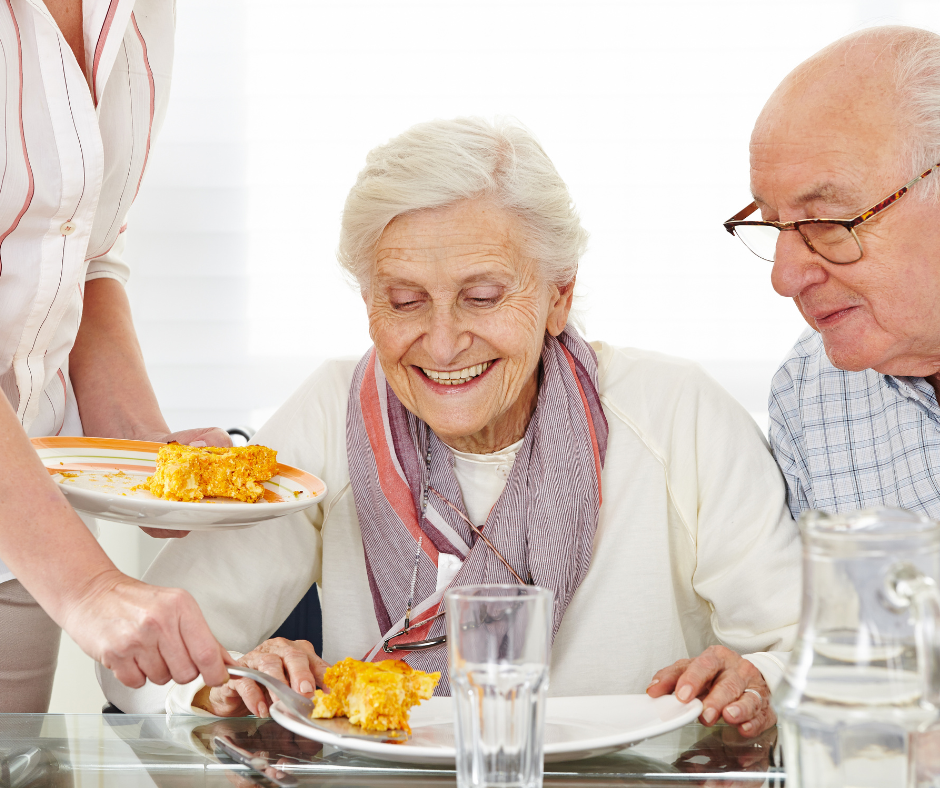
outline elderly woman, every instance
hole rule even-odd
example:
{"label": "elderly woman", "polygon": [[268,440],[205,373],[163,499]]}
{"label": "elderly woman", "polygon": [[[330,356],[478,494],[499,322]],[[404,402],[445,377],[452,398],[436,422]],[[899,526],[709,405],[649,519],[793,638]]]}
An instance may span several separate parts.
{"label": "elderly woman", "polygon": [[[166,546],[145,577],[151,583],[183,586],[197,598],[219,640],[248,664],[288,680],[299,691],[310,694],[328,664],[345,657],[387,659],[386,645],[415,668],[443,671],[438,692],[448,693],[445,646],[409,652],[409,644],[443,635],[442,596],[447,587],[466,584],[532,582],[556,593],[550,692],[561,695],[651,692],[703,697],[707,725],[722,716],[751,736],[773,723],[768,689],[782,674],[781,654],[793,645],[799,602],[798,538],[787,511],[781,477],[754,422],[725,392],[690,362],[584,340],[568,321],[578,264],[587,241],[565,185],[537,141],[519,126],[464,119],[420,124],[371,153],[345,204],[339,257],[362,291],[374,346],[359,360],[332,360],[317,370],[258,433],[255,440],[279,450],[279,459],[323,477],[330,490],[325,502],[301,515],[241,532],[197,534]],[[107,697],[125,711],[266,715],[266,700],[256,684],[241,680],[211,691],[202,684],[127,690],[103,673]],[[268,639],[314,582],[322,590],[324,659],[306,642]]]}

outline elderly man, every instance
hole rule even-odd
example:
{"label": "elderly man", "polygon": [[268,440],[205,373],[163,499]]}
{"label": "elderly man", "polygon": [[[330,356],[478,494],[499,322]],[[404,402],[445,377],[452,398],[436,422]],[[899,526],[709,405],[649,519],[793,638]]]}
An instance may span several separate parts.
{"label": "elderly man", "polygon": [[770,401],[771,445],[788,484],[788,503],[794,516],[807,509],[841,511],[882,505],[897,506],[940,517],[940,168],[940,35],[909,27],[880,27],[859,32],[834,43],[799,66],[777,88],[760,115],[751,138],[751,183],[754,202],[724,225],[759,256],[773,262],[772,283],[778,294],[792,298],[811,330],[804,333],[773,379]]}

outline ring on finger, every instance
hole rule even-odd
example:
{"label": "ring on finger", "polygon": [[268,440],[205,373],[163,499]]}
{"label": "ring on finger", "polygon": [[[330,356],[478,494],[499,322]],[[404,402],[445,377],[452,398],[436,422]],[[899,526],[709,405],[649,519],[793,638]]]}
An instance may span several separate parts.
{"label": "ring on finger", "polygon": [[751,693],[755,695],[762,704],[764,699],[760,692],[753,688],[746,688],[742,694],[741,697],[746,693]]}

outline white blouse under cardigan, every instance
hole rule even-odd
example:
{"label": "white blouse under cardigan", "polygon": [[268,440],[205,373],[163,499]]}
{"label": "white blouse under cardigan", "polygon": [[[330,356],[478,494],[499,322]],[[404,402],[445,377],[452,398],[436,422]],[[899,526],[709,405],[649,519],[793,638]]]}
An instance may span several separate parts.
{"label": "white blouse under cardigan", "polygon": [[[175,0],[83,0],[84,68],[91,77],[91,88],[73,53],[42,0],[3,0],[0,4],[0,116],[0,172],[0,391],[9,399],[29,436],[83,433],[68,373],[68,360],[80,323],[85,282],[98,278],[127,279],[128,271],[122,256],[126,217],[141,183],[153,140],[164,117],[169,92],[175,21]],[[14,577],[0,561],[0,583]]]}
{"label": "white blouse under cardigan", "polygon": [[[750,657],[772,686],[779,678],[795,637],[800,605],[800,549],[798,533],[786,507],[782,478],[753,419],[695,364],[651,353],[597,343],[601,396],[610,429],[606,464],[602,475],[603,499],[591,568],[569,606],[554,643],[550,676],[552,695],[642,693],[656,670],[719,642]],[[314,581],[322,590],[324,658],[331,663],[350,655],[361,659],[380,637],[369,590],[360,533],[348,475],[345,438],[346,406],[355,360],[335,360],[319,368],[257,434],[256,441],[279,450],[279,460],[321,476],[330,490],[324,503],[298,515],[245,530],[195,533],[166,545],[144,577],[147,582],[191,590],[221,643],[235,652],[248,652],[272,634]],[[197,712],[189,704],[202,682],[128,689],[99,665],[99,676],[107,698],[128,713]]]}

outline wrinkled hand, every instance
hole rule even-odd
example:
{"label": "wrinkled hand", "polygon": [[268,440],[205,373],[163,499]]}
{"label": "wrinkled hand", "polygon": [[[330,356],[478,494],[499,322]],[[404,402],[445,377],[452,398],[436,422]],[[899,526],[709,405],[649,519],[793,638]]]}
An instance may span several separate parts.
{"label": "wrinkled hand", "polygon": [[201,674],[209,685],[219,685],[229,677],[224,665],[234,662],[213,636],[195,600],[186,591],[149,585],[129,577],[115,569],[94,578],[76,593],[76,601],[71,603],[63,617],[62,626],[87,654],[115,673],[119,681],[132,688],[142,687],[146,679],[161,685],[172,679],[179,683],[188,683]]}
{"label": "wrinkled hand", "polygon": [[[694,660],[683,659],[657,672],[647,690],[648,696],[658,697],[673,692],[684,703],[695,697],[701,698],[704,708],[699,720],[703,725],[712,726],[721,716],[728,724],[736,726],[743,737],[754,737],[776,724],[776,716],[769,703],[771,692],[759,670],[750,662],[728,648],[721,646],[711,646]],[[760,698],[753,692],[744,692],[750,688],[759,693]]]}
{"label": "wrinkled hand", "polygon": [[[195,428],[167,434],[155,434],[146,436],[140,439],[161,443],[167,443],[175,441],[185,445],[196,446],[205,446],[228,447],[232,446],[232,441],[227,432],[219,428]],[[182,538],[189,534],[189,531],[141,527],[143,532],[154,538]]]}
{"label": "wrinkled hand", "polygon": [[[312,697],[317,686],[323,687],[323,676],[329,665],[320,658],[309,641],[292,641],[282,638],[275,638],[266,641],[238,660],[238,664],[261,671],[287,684],[296,691],[308,697]],[[200,691],[192,704],[221,717],[244,716],[247,711],[259,717],[267,717],[272,700],[266,691],[252,680],[240,677],[231,679],[222,686]]]}

